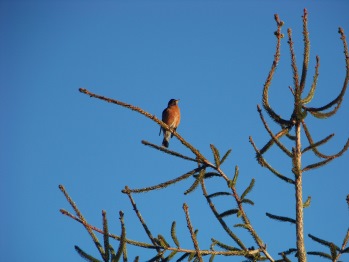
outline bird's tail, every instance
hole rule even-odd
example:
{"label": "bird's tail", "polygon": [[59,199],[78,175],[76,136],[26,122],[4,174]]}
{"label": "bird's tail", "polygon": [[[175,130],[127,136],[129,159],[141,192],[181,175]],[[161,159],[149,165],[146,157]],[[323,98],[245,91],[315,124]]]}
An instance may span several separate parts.
{"label": "bird's tail", "polygon": [[164,134],[164,138],[162,144],[162,146],[166,147],[167,149],[169,145],[169,141],[171,136],[171,132],[167,131],[165,131]]}

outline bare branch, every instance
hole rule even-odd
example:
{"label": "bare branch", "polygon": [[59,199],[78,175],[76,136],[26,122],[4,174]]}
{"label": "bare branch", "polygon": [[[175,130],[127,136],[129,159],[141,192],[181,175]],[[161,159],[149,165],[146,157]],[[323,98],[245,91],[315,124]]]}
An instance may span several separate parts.
{"label": "bare branch", "polygon": [[[144,220],[139,210],[138,209],[136,204],[132,196],[131,192],[126,185],[124,192],[126,193],[129,198],[135,212],[138,218],[144,229],[150,240],[154,246],[157,246],[157,244],[152,234]],[[160,248],[156,247],[157,251],[160,252]]]}
{"label": "bare branch", "polygon": [[104,261],[107,262],[109,261],[110,254],[109,253],[109,235],[108,224],[107,220],[106,211],[104,210],[102,211],[103,223],[103,231],[104,231],[103,235],[104,239],[104,248],[105,252],[103,256]]}
{"label": "bare branch", "polygon": [[124,222],[124,213],[120,211],[119,213],[120,217],[121,227],[121,233],[119,247],[116,254],[115,255],[112,260],[112,262],[116,261],[120,261],[119,260],[122,254],[127,253],[125,252],[126,250],[126,230]]}
{"label": "bare branch", "polygon": [[296,220],[288,217],[274,215],[269,213],[266,213],[266,214],[269,218],[283,222],[289,222],[293,224],[296,224]]}
{"label": "bare branch", "polygon": [[183,155],[179,153],[168,149],[162,146],[159,146],[144,140],[141,140],[142,144],[149,146],[161,151],[177,157],[187,160],[195,162],[204,163],[202,160],[189,157]]}
{"label": "bare branch", "polygon": [[329,135],[325,138],[315,143],[310,144],[310,145],[302,150],[302,153],[304,153],[310,150],[317,150],[316,148],[319,146],[324,144],[328,142],[334,135],[335,134],[331,134]]}
{"label": "bare branch", "polygon": [[192,240],[195,248],[197,257],[199,260],[201,262],[203,261],[200,250],[197,239],[191,224],[188,208],[187,203],[186,205],[184,202],[183,207],[185,213],[187,224],[188,229],[189,229]]}
{"label": "bare branch", "polygon": [[256,157],[258,162],[261,166],[266,168],[268,169],[279,178],[284,181],[288,183],[295,184],[295,181],[283,175],[272,167],[269,163],[265,160],[253,141],[251,135],[249,140],[253,147],[256,152]]}
{"label": "bare branch", "polygon": [[[349,79],[349,55],[348,48],[346,40],[346,37],[342,28],[339,28],[339,34],[341,35],[341,39],[343,43],[344,49],[345,58],[346,66],[346,74],[341,92],[340,93],[335,99],[326,105],[322,107],[316,108],[306,108],[306,110],[316,117],[321,118],[326,118],[331,116],[335,114],[338,110],[341,104],[348,85]],[[336,105],[334,109],[331,111],[327,113],[322,113],[320,112],[330,108],[335,105]]]}
{"label": "bare branch", "polygon": [[272,139],[285,154],[292,158],[292,154],[279,140],[281,137],[288,133],[288,128],[285,128],[282,130],[276,135],[273,134],[263,116],[262,111],[259,105],[257,107],[258,112],[263,123],[265,128],[271,137]]}
{"label": "bare branch", "polygon": [[200,166],[202,167],[196,168],[188,172],[181,176],[171,180],[165,182],[154,186],[138,189],[129,189],[128,187],[121,192],[126,193],[127,193],[128,190],[131,193],[141,193],[151,191],[151,190],[162,189],[168,186],[176,183],[185,179],[186,179],[205,168],[205,166]]}
{"label": "bare branch", "polygon": [[[307,96],[303,99],[301,101],[303,105],[308,103],[313,99],[317,84],[317,82],[319,74],[320,59],[319,56],[316,56],[316,60],[315,73],[313,78],[313,82],[309,92]],[[303,106],[304,110],[306,107]]]}
{"label": "bare branch", "polygon": [[[100,244],[98,239],[89,226],[86,220],[76,205],[70,197],[66,191],[63,185],[59,185],[59,188],[65,196],[67,200],[71,206],[74,210],[76,214],[79,218],[81,222],[84,226],[88,232],[96,246],[99,251],[100,255],[103,257],[105,253],[101,244]],[[103,230],[102,233],[103,235]]]}
{"label": "bare branch", "polygon": [[[294,88],[296,91],[296,97],[297,95],[297,91],[299,87],[299,78],[298,71],[296,63],[296,59],[293,45],[292,36],[292,31],[290,28],[286,31],[288,32],[288,38],[289,38],[288,42],[290,50],[291,58],[291,63],[293,74],[294,84]],[[304,55],[306,55],[305,53]]]}
{"label": "bare branch", "polygon": [[308,171],[312,169],[318,168],[325,165],[334,159],[335,158],[328,158],[328,159],[312,164],[308,165],[302,169],[302,172],[304,172]]}
{"label": "bare branch", "polygon": [[246,250],[248,250],[247,249],[240,239],[235,235],[221,217],[207,192],[204,181],[205,180],[201,181],[202,191],[212,211],[216,218],[230,237],[238,244],[241,249]]}
{"label": "bare branch", "polygon": [[[319,152],[317,148],[318,144],[317,146],[314,146],[315,144],[311,136],[306,124],[304,120],[303,119],[302,123],[306,136],[311,146],[312,151],[319,157],[326,159],[332,159],[340,157],[343,153],[347,151],[349,147],[349,138],[342,149],[342,150],[337,153],[338,154],[330,155],[326,155]],[[320,144],[322,144],[328,141],[330,137],[327,139],[322,140],[319,142],[317,143],[324,142]]]}
{"label": "bare branch", "polygon": [[303,63],[302,74],[300,84],[300,89],[301,93],[303,91],[305,86],[307,73],[308,69],[309,59],[310,48],[309,35],[307,25],[308,19],[308,14],[306,9],[304,9],[303,22],[303,27],[304,47],[304,52]]}
{"label": "bare branch", "polygon": [[275,34],[277,38],[276,49],[273,62],[272,61],[272,66],[270,70],[263,88],[263,106],[264,108],[272,119],[276,122],[287,126],[290,125],[290,122],[282,118],[277,114],[274,111],[271,107],[269,103],[268,92],[278,63],[280,59],[280,52],[281,40],[284,36],[281,32],[281,27],[283,26],[283,22],[278,18],[280,17],[276,14],[275,13],[274,17],[277,24],[277,30]]}

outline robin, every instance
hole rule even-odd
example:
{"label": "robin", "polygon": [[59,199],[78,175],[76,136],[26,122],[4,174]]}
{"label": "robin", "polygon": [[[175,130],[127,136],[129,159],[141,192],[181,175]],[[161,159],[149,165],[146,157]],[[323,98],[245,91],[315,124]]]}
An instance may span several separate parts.
{"label": "robin", "polygon": [[[168,125],[172,129],[176,130],[180,122],[180,110],[178,106],[178,103],[179,99],[171,99],[168,103],[168,107],[164,109],[162,113],[162,121]],[[170,139],[173,135],[170,131],[163,129],[165,128],[160,127],[160,131],[159,135],[160,135],[162,130],[164,136],[164,140],[163,138],[162,146],[166,147],[166,149],[169,145],[169,141]]]}

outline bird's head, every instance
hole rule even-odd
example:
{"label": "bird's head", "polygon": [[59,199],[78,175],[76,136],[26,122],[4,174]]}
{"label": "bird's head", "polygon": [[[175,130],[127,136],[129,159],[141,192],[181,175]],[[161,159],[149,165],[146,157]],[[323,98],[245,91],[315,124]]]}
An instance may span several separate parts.
{"label": "bird's head", "polygon": [[168,106],[173,106],[178,104],[178,101],[181,99],[172,99],[168,102]]}

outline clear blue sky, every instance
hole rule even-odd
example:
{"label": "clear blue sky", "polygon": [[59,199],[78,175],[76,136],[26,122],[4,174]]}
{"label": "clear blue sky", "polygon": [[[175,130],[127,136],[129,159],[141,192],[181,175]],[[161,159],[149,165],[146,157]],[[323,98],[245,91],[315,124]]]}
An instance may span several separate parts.
{"label": "clear blue sky", "polygon": [[[315,56],[322,58],[317,94],[311,106],[323,105],[336,97],[342,86],[345,73],[343,49],[337,30],[341,25],[349,38],[349,1],[341,1],[30,1],[2,0],[0,4],[0,133],[0,194],[1,212],[0,261],[82,261],[73,248],[75,244],[93,255],[97,255],[97,251],[85,230],[80,224],[60,214],[60,207],[72,211],[58,188],[59,183],[64,185],[90,223],[101,228],[101,209],[107,211],[111,233],[120,234],[118,211],[124,210],[128,238],[148,241],[137,220],[127,197],[120,192],[126,184],[131,188],[153,185],[174,178],[192,169],[195,165],[169,156],[142,145],[141,139],[160,144],[162,139],[158,135],[159,127],[142,116],[122,108],[89,97],[78,92],[78,88],[83,87],[93,92],[139,106],[158,117],[170,98],[181,98],[182,121],[178,132],[212,160],[209,144],[214,143],[223,153],[231,147],[233,151],[222,169],[232,178],[235,164],[240,167],[239,193],[243,192],[253,177],[257,181],[250,196],[256,206],[246,208],[252,222],[274,258],[278,258],[277,253],[295,246],[294,225],[271,221],[265,216],[265,212],[294,217],[294,189],[279,180],[257,164],[248,137],[252,135],[257,145],[262,146],[269,138],[260,121],[255,106],[261,103],[262,88],[273,59],[276,27],[273,16],[277,12],[285,23],[284,34],[289,26],[293,29],[298,65],[302,60],[302,8],[308,8],[311,46],[309,85],[314,71]],[[199,190],[187,196],[182,195],[194,180],[190,179],[165,191],[158,191],[134,196],[138,206],[154,235],[163,234],[170,241],[170,227],[173,220],[177,221],[178,233],[182,247],[192,248],[182,208],[184,202],[188,203],[193,225],[199,229],[199,244],[201,248],[209,248],[211,237],[233,245],[215,220]],[[349,213],[345,198],[349,191],[348,158],[347,154],[323,168],[304,174],[304,196],[312,195],[311,207],[305,210],[305,234],[310,233],[341,245],[349,220]],[[319,140],[331,133],[336,134],[329,144],[321,148],[324,153],[333,154],[340,150],[349,136],[349,93],[337,115],[327,121],[309,120],[308,125],[315,139]],[[287,118],[293,103],[288,88],[292,81],[287,39],[283,39],[281,61],[271,88],[270,100],[276,111]],[[265,156],[274,167],[291,176],[289,163],[277,148]],[[138,249],[129,248],[130,261],[139,254],[142,262],[150,258],[151,254]],[[206,182],[210,193],[225,189],[225,184],[213,180]],[[190,156],[190,152],[175,139],[170,141],[170,148]],[[219,201],[217,206],[221,212],[234,207],[230,202]],[[237,233],[251,246],[256,246],[243,230],[237,229]],[[324,249],[306,238],[307,251]],[[304,157],[304,165],[320,160],[310,156]],[[226,219],[229,226],[240,222],[236,218],[230,217]],[[279,129],[271,124],[275,133]]]}

